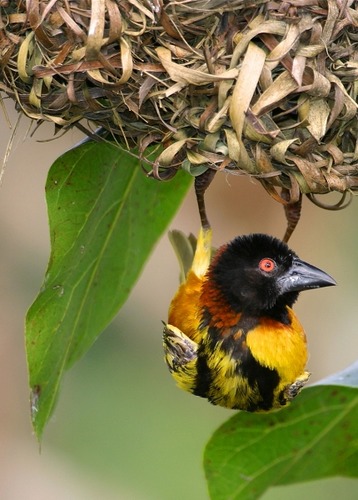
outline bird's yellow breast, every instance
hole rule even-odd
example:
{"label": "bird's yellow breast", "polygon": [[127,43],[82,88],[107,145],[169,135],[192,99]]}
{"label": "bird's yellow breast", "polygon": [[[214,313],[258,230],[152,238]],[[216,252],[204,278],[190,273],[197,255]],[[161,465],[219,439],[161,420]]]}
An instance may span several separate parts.
{"label": "bird's yellow breast", "polygon": [[306,341],[306,336],[303,328],[296,316],[289,307],[288,312],[289,324],[284,324],[269,318],[262,318],[257,326],[253,330],[248,332],[246,339],[247,345],[255,359],[263,366],[274,369],[278,372],[282,386],[292,382],[301,375],[305,368],[308,357]]}

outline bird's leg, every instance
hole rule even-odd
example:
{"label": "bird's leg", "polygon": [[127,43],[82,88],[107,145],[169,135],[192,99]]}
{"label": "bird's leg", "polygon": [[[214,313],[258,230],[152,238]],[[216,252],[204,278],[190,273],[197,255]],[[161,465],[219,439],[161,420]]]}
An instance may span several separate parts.
{"label": "bird's leg", "polygon": [[287,243],[294,231],[299,221],[301,213],[302,201],[302,195],[300,192],[299,199],[295,202],[290,202],[290,191],[286,188],[282,188],[281,197],[287,202],[284,206],[285,213],[287,221],[287,226],[285,234],[282,240]]}
{"label": "bird's leg", "polygon": [[200,175],[195,178],[195,190],[199,212],[201,223],[203,229],[209,229],[210,225],[209,221],[207,217],[205,205],[205,193],[207,189],[211,183],[215,175],[216,171],[210,168],[206,171]]}

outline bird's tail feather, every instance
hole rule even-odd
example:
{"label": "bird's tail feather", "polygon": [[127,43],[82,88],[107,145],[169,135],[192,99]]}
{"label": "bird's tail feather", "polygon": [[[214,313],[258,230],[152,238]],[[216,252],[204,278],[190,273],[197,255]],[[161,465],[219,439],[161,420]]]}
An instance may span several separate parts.
{"label": "bird's tail feather", "polygon": [[208,269],[212,256],[213,250],[211,245],[212,243],[212,232],[211,228],[201,228],[197,239],[191,234],[188,236],[181,231],[177,230],[173,230],[169,232],[169,239],[172,245],[178,259],[180,268],[180,281],[181,283],[185,281],[187,274],[190,269],[193,270],[198,277],[203,277]]}

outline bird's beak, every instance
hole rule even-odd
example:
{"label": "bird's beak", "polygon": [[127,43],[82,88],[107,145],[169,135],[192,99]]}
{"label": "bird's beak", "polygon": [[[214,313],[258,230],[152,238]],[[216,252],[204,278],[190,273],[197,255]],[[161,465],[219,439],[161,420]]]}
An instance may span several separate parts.
{"label": "bird's beak", "polygon": [[280,293],[283,294],[289,292],[297,292],[305,290],[323,287],[336,285],[336,281],[326,273],[318,268],[303,261],[296,257],[294,257],[291,268],[282,277],[278,278],[278,282],[280,289]]}

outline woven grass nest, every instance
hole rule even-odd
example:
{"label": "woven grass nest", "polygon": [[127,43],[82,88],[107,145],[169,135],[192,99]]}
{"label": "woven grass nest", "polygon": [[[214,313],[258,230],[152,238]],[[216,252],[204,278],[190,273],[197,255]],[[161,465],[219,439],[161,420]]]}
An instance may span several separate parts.
{"label": "woven grass nest", "polygon": [[346,0],[231,0],[146,0],[12,1],[0,0],[0,90],[15,100],[19,110],[35,120],[48,120],[65,129],[86,120],[107,130],[129,149],[137,146],[144,159],[149,146],[157,143],[157,158],[152,164],[152,174],[167,180],[182,166],[196,176],[210,168],[257,177],[271,195],[282,201],[277,188],[285,188],[294,203],[302,192],[311,196],[332,192],[351,193],[358,189],[358,128],[357,115],[358,73],[358,1]]}

